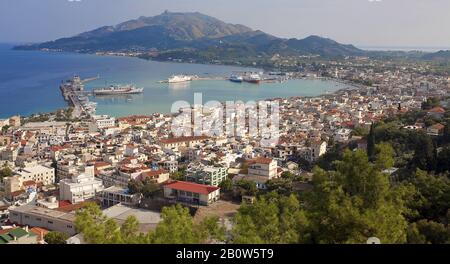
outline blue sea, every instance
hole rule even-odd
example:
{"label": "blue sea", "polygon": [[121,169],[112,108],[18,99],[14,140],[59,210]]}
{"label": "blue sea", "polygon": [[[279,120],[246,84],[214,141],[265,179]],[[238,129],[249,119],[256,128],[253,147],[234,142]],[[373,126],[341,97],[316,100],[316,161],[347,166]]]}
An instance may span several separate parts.
{"label": "blue sea", "polygon": [[183,100],[192,103],[194,99],[194,93],[202,93],[203,102],[211,100],[223,101],[234,100],[248,101],[279,97],[286,98],[296,96],[314,96],[344,88],[344,85],[332,81],[312,80],[293,80],[283,83],[264,83],[259,85],[244,83],[240,84],[222,80],[195,81],[184,85],[171,85],[159,82],[174,74],[193,74],[203,77],[228,76],[237,71],[257,70],[228,66],[204,65],[148,61],[136,58],[66,53],[54,53],[35,51],[14,51],[11,44],[0,44],[0,118],[8,117],[16,114],[25,115],[42,112],[49,112],[66,107],[66,103],[62,98],[59,88],[61,81],[68,79],[75,75],[79,75],[84,78],[100,75],[100,79],[87,84],[86,90],[112,84],[126,84],[131,83],[145,88],[145,93],[138,95],[98,97],[89,98],[98,103],[97,113],[115,116],[124,116],[134,114],[168,113],[175,101]]}

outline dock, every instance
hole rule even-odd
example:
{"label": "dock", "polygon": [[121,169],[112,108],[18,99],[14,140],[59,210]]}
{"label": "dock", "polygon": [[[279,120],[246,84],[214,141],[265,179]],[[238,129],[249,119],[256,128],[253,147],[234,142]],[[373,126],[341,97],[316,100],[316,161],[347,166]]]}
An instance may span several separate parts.
{"label": "dock", "polygon": [[93,108],[94,103],[89,102],[88,98],[86,97],[92,93],[84,90],[84,84],[101,78],[98,76],[85,79],[81,79],[79,76],[75,76],[75,77],[62,83],[60,86],[60,89],[64,99],[68,104],[74,108],[72,115],[73,118],[78,118],[85,114],[90,114],[96,111],[94,107]]}

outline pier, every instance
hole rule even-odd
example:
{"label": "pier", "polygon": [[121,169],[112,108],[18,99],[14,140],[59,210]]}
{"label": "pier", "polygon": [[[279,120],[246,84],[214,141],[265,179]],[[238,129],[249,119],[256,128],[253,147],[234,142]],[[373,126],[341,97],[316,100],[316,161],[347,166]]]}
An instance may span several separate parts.
{"label": "pier", "polygon": [[63,96],[64,100],[68,102],[68,104],[74,108],[72,115],[72,117],[77,118],[81,117],[84,114],[90,114],[93,112],[95,112],[94,103],[90,103],[87,98],[82,100],[80,98],[86,97],[92,93],[88,91],[84,91],[84,84],[98,79],[100,78],[99,74],[98,76],[84,79],[80,79],[80,76],[75,76],[70,80],[65,81],[60,85],[60,89]]}

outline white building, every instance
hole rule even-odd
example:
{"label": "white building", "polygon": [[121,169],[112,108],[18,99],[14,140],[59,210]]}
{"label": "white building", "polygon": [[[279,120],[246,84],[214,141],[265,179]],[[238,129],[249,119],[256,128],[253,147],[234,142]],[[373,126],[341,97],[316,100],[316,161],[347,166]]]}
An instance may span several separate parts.
{"label": "white building", "polygon": [[311,143],[311,147],[308,149],[310,150],[307,157],[307,160],[311,162],[317,161],[322,155],[326,154],[327,150],[327,142],[323,141],[315,141]]}
{"label": "white building", "polygon": [[220,198],[220,188],[206,185],[187,182],[177,181],[164,185],[164,197],[170,200],[200,205],[209,205],[219,200]]}
{"label": "white building", "polygon": [[338,130],[337,130],[334,135],[334,140],[338,142],[347,142],[349,140],[352,130],[343,128]]}
{"label": "white building", "polygon": [[268,158],[257,158],[253,160],[252,159],[249,163],[248,170],[248,175],[251,176],[258,176],[267,178],[267,180],[277,177],[277,167],[278,169],[277,163],[275,160]]}
{"label": "white building", "polygon": [[37,183],[41,183],[45,186],[46,185],[53,185],[55,182],[55,169],[41,165],[33,165],[35,166],[26,167],[18,170],[14,173],[19,176],[20,182],[30,181],[34,181]]}
{"label": "white building", "polygon": [[137,194],[139,193],[133,194],[129,193],[128,188],[124,188],[115,186],[112,186],[108,188],[103,190],[98,196],[98,198],[102,201],[102,205],[106,207],[110,207],[119,204],[121,204],[129,206],[136,206],[140,203],[142,196],[142,194]]}
{"label": "white building", "polygon": [[93,116],[93,123],[97,129],[103,129],[113,127],[115,126],[116,120],[114,117],[110,117],[106,115],[95,115],[97,116]]}
{"label": "white building", "polygon": [[248,175],[238,175],[233,178],[233,182],[236,182],[242,179],[247,180],[254,182],[258,189],[267,189],[266,183],[267,181],[278,177],[278,166],[276,160],[268,158],[261,158],[261,157],[248,161]]}
{"label": "white building", "polygon": [[73,204],[85,201],[96,197],[97,193],[101,192],[104,188],[102,180],[96,179],[92,174],[88,173],[84,173],[71,177],[73,178],[64,179],[60,181],[60,200],[68,200]]}

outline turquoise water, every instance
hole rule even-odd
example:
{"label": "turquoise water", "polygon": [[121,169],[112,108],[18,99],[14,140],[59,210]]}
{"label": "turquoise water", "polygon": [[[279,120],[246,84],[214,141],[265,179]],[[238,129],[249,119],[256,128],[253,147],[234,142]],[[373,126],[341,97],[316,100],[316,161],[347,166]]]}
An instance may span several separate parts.
{"label": "turquoise water", "polygon": [[50,53],[34,51],[15,51],[11,50],[12,45],[0,44],[0,118],[17,114],[26,115],[39,112],[47,112],[62,108],[66,106],[60,93],[59,86],[60,82],[77,74],[84,78],[100,75],[101,79],[87,84],[85,89],[90,89],[115,83],[123,84],[132,83],[145,88],[145,92],[139,95],[99,97],[91,97],[91,101],[98,102],[97,113],[115,116],[123,116],[133,114],[148,114],[156,112],[166,113],[170,112],[172,103],[179,100],[193,102],[195,93],[202,93],[203,101],[215,100],[219,101],[238,100],[247,101],[278,97],[288,98],[294,96],[313,96],[340,89],[346,86],[331,81],[309,80],[293,80],[283,83],[266,83],[258,85],[245,83],[240,84],[227,81],[196,81],[183,85],[171,85],[157,82],[166,79],[173,74],[194,74],[202,77],[215,76],[228,76],[234,71],[255,70],[236,67],[156,62],[133,58],[63,53]]}

